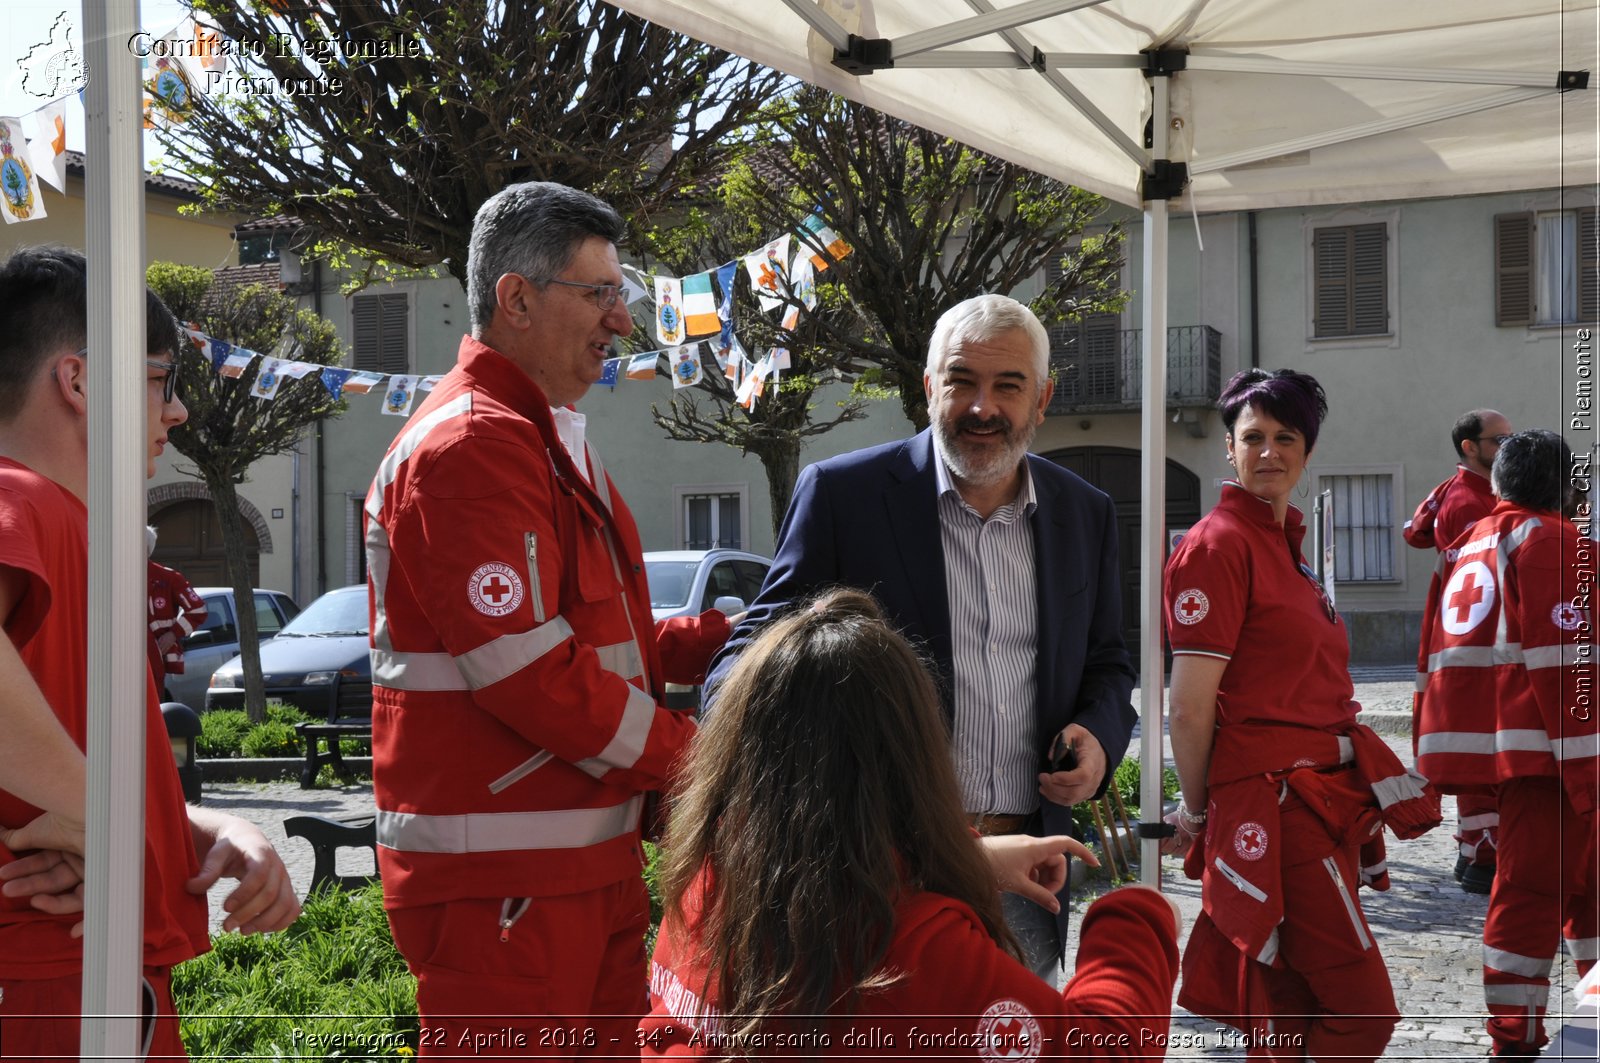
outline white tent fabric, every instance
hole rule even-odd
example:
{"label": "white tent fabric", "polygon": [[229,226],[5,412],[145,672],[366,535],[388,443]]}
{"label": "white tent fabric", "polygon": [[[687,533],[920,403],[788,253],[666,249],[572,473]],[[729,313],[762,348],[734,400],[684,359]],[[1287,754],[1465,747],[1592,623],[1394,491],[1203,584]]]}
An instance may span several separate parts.
{"label": "white tent fabric", "polygon": [[[1595,0],[1461,0],[1447,4],[1349,0],[760,0],[611,0],[636,14],[1050,176],[1129,205],[1144,204],[1143,353],[1141,599],[1141,675],[1161,676],[1160,574],[1164,555],[1165,443],[1166,293],[1168,198],[1178,192],[1143,180],[1169,162],[1187,166],[1186,208],[1216,211],[1475,194],[1598,183],[1597,104],[1588,79],[1596,61],[1600,8]],[[1159,808],[1163,692],[1159,681],[1142,683],[1141,805]],[[1160,878],[1154,838],[1145,837],[1141,878],[1153,885]],[[1147,77],[1145,51],[1184,54],[1162,61],[1162,76]]]}
{"label": "white tent fabric", "polygon": [[[1360,0],[1321,4],[1302,0],[1108,0],[821,0],[617,0],[629,11],[1061,180],[1129,205],[1140,204],[1141,134],[1150,112],[1150,87],[1136,65],[1142,49],[1187,48],[1189,67],[1172,81],[1172,158],[1191,165],[1195,207],[1210,211],[1494,192],[1593,181],[1596,152],[1596,93],[1555,91],[1559,70],[1594,70],[1597,49],[1594,0],[1464,0],[1447,4]],[[890,41],[894,67],[857,77],[833,65],[834,46],[801,13],[836,37],[839,30]],[[1020,24],[938,47],[940,30],[980,18]],[[1356,133],[1388,124],[1408,128],[1352,139]],[[1412,126],[1417,119],[1488,108]]]}

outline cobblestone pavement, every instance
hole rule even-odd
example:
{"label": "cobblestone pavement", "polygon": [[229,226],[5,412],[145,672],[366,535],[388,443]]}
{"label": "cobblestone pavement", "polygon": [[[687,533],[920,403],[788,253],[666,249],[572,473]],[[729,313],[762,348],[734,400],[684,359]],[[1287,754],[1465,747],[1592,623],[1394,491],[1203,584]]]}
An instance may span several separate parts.
{"label": "cobblestone pavement", "polygon": [[[1388,964],[1403,1019],[1384,1058],[1479,1059],[1490,1044],[1483,1030],[1480,937],[1487,899],[1462,892],[1451,876],[1455,855],[1451,831],[1454,820],[1454,800],[1447,797],[1445,825],[1415,841],[1388,840],[1392,889],[1382,894],[1363,889],[1360,899]],[[239,815],[262,826],[281,854],[302,897],[311,881],[313,858],[308,842],[284,837],[282,819],[307,812],[336,818],[372,811],[370,784],[304,792],[293,782],[267,784],[233,783],[205,786],[205,805]],[[1174,1016],[1168,1057],[1244,1058],[1243,1048],[1229,1042],[1213,1022],[1178,1011]],[[1394,681],[1405,669],[1374,675],[1390,681],[1358,683],[1356,695],[1368,713],[1409,715],[1411,683]],[[1184,912],[1186,932],[1199,910],[1199,885],[1184,878],[1175,860],[1164,861],[1163,883]],[[1571,1014],[1572,966],[1567,962],[1553,991],[1549,1025],[1552,1035],[1562,1024],[1561,1014]],[[346,853],[338,869],[343,875],[370,872],[372,859],[365,853]],[[1386,735],[1404,762],[1411,763],[1409,734]],[[213,928],[220,924],[220,903],[226,892],[221,886],[212,891]]]}

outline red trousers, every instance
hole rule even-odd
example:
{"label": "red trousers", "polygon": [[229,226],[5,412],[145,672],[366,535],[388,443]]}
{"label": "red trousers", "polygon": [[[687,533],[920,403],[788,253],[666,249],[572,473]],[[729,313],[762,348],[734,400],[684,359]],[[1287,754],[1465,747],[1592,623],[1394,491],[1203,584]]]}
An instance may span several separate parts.
{"label": "red trousers", "polygon": [[[51,979],[21,980],[0,977],[0,1056],[7,1060],[55,1062],[78,1058],[82,1009],[82,974]],[[170,991],[170,969],[166,968],[145,968],[142,998],[143,1019],[140,1029],[141,1059],[187,1060]]]}
{"label": "red trousers", "polygon": [[1559,943],[1564,939],[1581,976],[1593,966],[1600,919],[1596,865],[1596,816],[1578,814],[1569,802],[1559,778],[1526,776],[1498,786],[1498,804],[1504,829],[1498,854],[1498,868],[1484,927],[1483,974],[1489,1032],[1499,1046],[1541,1046],[1548,1042],[1543,1019],[1550,993],[1551,973]]}
{"label": "red trousers", "polygon": [[1493,867],[1496,863],[1499,827],[1498,805],[1493,795],[1477,794],[1463,794],[1458,797],[1458,831],[1455,837],[1459,845],[1459,852],[1472,864]]}
{"label": "red trousers", "polygon": [[434,1058],[526,1057],[575,1058],[584,1055],[636,1055],[638,1020],[649,1010],[644,940],[649,921],[649,898],[642,880],[635,878],[594,891],[557,897],[465,900],[438,905],[391,910],[388,915],[396,945],[417,978],[421,1034],[418,1055]]}

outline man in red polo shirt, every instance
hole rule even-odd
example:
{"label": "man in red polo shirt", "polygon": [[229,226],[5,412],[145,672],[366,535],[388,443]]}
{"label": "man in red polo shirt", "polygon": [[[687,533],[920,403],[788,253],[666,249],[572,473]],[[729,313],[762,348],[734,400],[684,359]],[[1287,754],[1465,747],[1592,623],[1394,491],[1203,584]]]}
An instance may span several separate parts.
{"label": "man in red polo shirt", "polygon": [[[1458,541],[1478,519],[1488,514],[1496,504],[1490,481],[1491,468],[1499,447],[1514,431],[1505,415],[1490,409],[1475,409],[1460,416],[1452,429],[1452,445],[1459,459],[1456,474],[1433,489],[1403,528],[1404,539],[1412,548],[1443,550]],[[1491,794],[1462,794],[1458,800],[1458,830],[1456,836],[1459,852],[1454,875],[1466,893],[1488,894],[1494,879],[1500,816]]]}

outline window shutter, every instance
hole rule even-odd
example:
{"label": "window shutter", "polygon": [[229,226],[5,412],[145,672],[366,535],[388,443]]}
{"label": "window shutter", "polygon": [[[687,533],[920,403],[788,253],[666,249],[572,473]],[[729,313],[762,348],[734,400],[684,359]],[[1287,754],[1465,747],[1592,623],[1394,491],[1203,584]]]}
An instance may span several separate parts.
{"label": "window shutter", "polygon": [[361,371],[389,374],[406,374],[409,367],[408,327],[409,303],[407,293],[401,292],[354,296],[352,300],[352,320],[354,335],[354,368]]}
{"label": "window shutter", "polygon": [[1532,211],[1497,215],[1494,219],[1495,289],[1495,322],[1497,326],[1530,325],[1533,321],[1533,264],[1535,221]]}
{"label": "window shutter", "polygon": [[1355,334],[1383,334],[1390,331],[1387,301],[1387,226],[1382,223],[1352,227],[1352,304],[1350,333]]}
{"label": "window shutter", "polygon": [[1352,332],[1350,278],[1353,239],[1349,228],[1323,228],[1316,230],[1313,239],[1314,275],[1314,307],[1313,327],[1315,337],[1348,335]]}
{"label": "window shutter", "polygon": [[1579,322],[1590,326],[1600,323],[1600,212],[1593,208],[1578,211],[1578,238]]}

